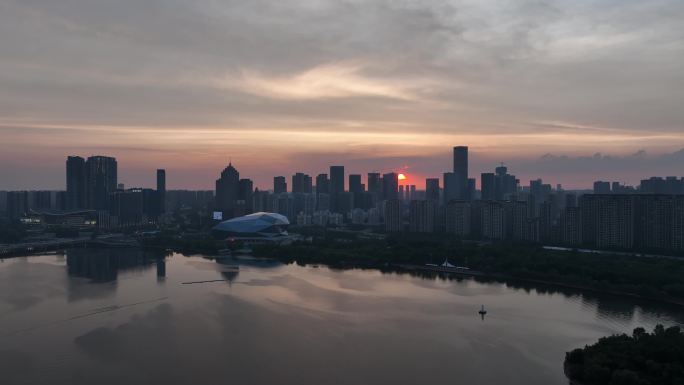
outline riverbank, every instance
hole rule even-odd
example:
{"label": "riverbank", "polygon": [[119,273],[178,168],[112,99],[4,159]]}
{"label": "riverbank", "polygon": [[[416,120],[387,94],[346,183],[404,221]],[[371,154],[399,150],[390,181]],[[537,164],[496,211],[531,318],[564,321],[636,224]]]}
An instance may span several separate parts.
{"label": "riverbank", "polygon": [[327,239],[306,243],[302,242],[284,246],[255,246],[255,255],[273,258],[287,263],[294,262],[301,264],[325,264],[331,266],[377,266],[381,268],[392,266],[398,269],[427,272],[447,260],[456,265],[465,266],[470,270],[456,271],[444,271],[444,273],[485,277],[502,280],[517,280],[532,283],[619,295],[680,305],[684,305],[684,260],[648,258],[619,255],[612,256],[587,254],[568,251],[547,250],[537,246],[504,244],[478,245],[465,244],[449,240],[403,239],[394,238],[386,240],[372,240],[345,242]]}
{"label": "riverbank", "polygon": [[391,266],[407,272],[422,272],[443,274],[466,277],[490,279],[503,282],[516,282],[537,284],[547,286],[589,292],[619,296],[633,298],[641,300],[656,301],[661,303],[675,305],[684,307],[684,300],[679,298],[657,297],[653,297],[620,291],[593,288],[589,286],[565,283],[561,282],[537,279],[527,279],[505,274],[489,273],[480,271],[468,270],[462,270],[450,268],[436,268],[432,266],[426,266],[401,264]]}

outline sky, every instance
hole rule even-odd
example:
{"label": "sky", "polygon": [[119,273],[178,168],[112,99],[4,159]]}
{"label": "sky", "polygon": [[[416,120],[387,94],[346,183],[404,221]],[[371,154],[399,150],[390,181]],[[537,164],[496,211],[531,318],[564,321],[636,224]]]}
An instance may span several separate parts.
{"label": "sky", "polygon": [[64,189],[66,156],[110,155],[118,159],[120,181],[129,186],[154,186],[156,168],[166,168],[168,188],[210,188],[228,161],[262,188],[272,187],[272,176],[305,172],[315,176],[334,164],[346,165],[348,173],[403,171],[422,189],[425,177],[437,177],[451,168],[451,147],[468,144],[471,154],[470,176],[492,171],[502,161],[525,183],[537,178],[569,188],[589,187],[597,179],[635,183],[650,175],[684,175],[684,3],[680,0],[393,0],[249,0],[0,0],[0,189]]}

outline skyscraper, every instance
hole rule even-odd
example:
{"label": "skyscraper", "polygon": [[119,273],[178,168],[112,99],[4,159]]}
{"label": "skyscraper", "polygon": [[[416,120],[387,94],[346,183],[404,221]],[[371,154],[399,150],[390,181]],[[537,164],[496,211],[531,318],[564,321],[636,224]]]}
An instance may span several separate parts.
{"label": "skyscraper", "polygon": [[365,187],[361,182],[361,175],[357,174],[350,174],[349,177],[349,192],[356,193],[360,193],[364,192],[365,188],[363,187]]}
{"label": "skyscraper", "polygon": [[455,177],[456,199],[462,200],[466,199],[468,182],[468,146],[458,146],[453,148],[453,172]]}
{"label": "skyscraper", "polygon": [[105,210],[109,208],[109,197],[110,193],[115,192],[117,188],[117,162],[115,158],[103,156],[90,156],[86,162],[86,200],[87,208],[98,210]]}
{"label": "skyscraper", "polygon": [[384,210],[385,230],[387,232],[401,232],[403,229],[403,221],[402,202],[395,198],[386,201]]}
{"label": "skyscraper", "polygon": [[278,176],[274,177],[274,194],[279,194],[287,192],[287,185],[286,180],[284,176]]}
{"label": "skyscraper", "polygon": [[435,229],[436,205],[433,201],[423,200],[411,200],[409,208],[409,228],[411,232],[426,233],[433,233]]}
{"label": "skyscraper", "polygon": [[330,166],[330,193],[333,194],[341,193],[345,191],[344,181],[345,177],[345,173],[344,166]]}
{"label": "skyscraper", "polygon": [[309,175],[302,173],[297,173],[292,176],[292,193],[312,193],[312,179]]}
{"label": "skyscraper", "polygon": [[451,200],[459,200],[457,179],[455,174],[452,172],[448,172],[443,174],[443,195],[444,205],[448,204]]}
{"label": "skyscraper", "polygon": [[163,213],[165,212],[166,202],[166,174],[164,169],[158,169],[156,174],[157,178],[157,196],[159,205],[158,212]]}
{"label": "skyscraper", "polygon": [[329,186],[329,182],[328,175],[326,174],[319,174],[316,178],[316,190],[317,194],[329,194],[330,189]]}
{"label": "skyscraper", "polygon": [[67,201],[67,209],[78,209],[86,207],[86,176],[85,159],[78,156],[68,156],[66,163],[66,179]]}
{"label": "skyscraper", "polygon": [[385,200],[398,200],[399,198],[398,189],[399,191],[398,174],[396,173],[388,173],[383,175],[383,183],[382,198]]}
{"label": "skyscraper", "polygon": [[426,200],[428,200],[437,203],[439,202],[440,188],[439,183],[439,178],[426,178]]}
{"label": "skyscraper", "polygon": [[216,192],[215,196],[216,204],[216,209],[223,212],[223,219],[235,217],[235,212],[236,204],[239,198],[239,172],[233,167],[231,162],[222,172],[220,178],[216,180]]}
{"label": "skyscraper", "polygon": [[497,179],[494,173],[481,173],[481,190],[482,200],[497,200],[497,195],[496,193],[497,189]]}
{"label": "skyscraper", "polygon": [[253,196],[254,192],[253,185],[253,181],[250,179],[239,179],[239,194],[238,196],[239,204],[242,214],[248,214],[253,212],[254,201]]}
{"label": "skyscraper", "polygon": [[380,194],[382,190],[381,180],[380,173],[376,173],[372,172],[374,173],[368,173],[367,178],[368,178],[367,183],[367,188],[368,192],[376,194]]}

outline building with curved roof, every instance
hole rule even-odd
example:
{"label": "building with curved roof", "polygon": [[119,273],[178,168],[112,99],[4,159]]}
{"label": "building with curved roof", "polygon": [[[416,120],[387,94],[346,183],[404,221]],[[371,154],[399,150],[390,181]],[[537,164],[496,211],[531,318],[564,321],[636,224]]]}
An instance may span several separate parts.
{"label": "building with curved roof", "polygon": [[216,236],[228,238],[234,240],[251,241],[268,240],[281,240],[288,237],[287,229],[290,223],[286,217],[280,214],[264,212],[259,212],[223,221],[212,228]]}

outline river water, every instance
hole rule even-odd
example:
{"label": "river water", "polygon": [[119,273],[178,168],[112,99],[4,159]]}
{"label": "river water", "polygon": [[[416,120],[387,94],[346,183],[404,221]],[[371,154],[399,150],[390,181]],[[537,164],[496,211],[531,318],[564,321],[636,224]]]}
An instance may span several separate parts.
{"label": "river water", "polygon": [[[44,255],[0,260],[0,373],[3,384],[400,384],[481,384],[538,385],[568,384],[561,370],[565,352],[613,333],[628,332],[638,326],[683,324],[683,308],[613,296],[495,282],[415,276],[371,270],[336,270],[321,266],[300,266],[248,259],[218,261],[201,256],[170,255],[162,258],[134,250],[97,250],[77,249],[62,255]],[[477,312],[483,304],[489,312],[483,320]]]}

